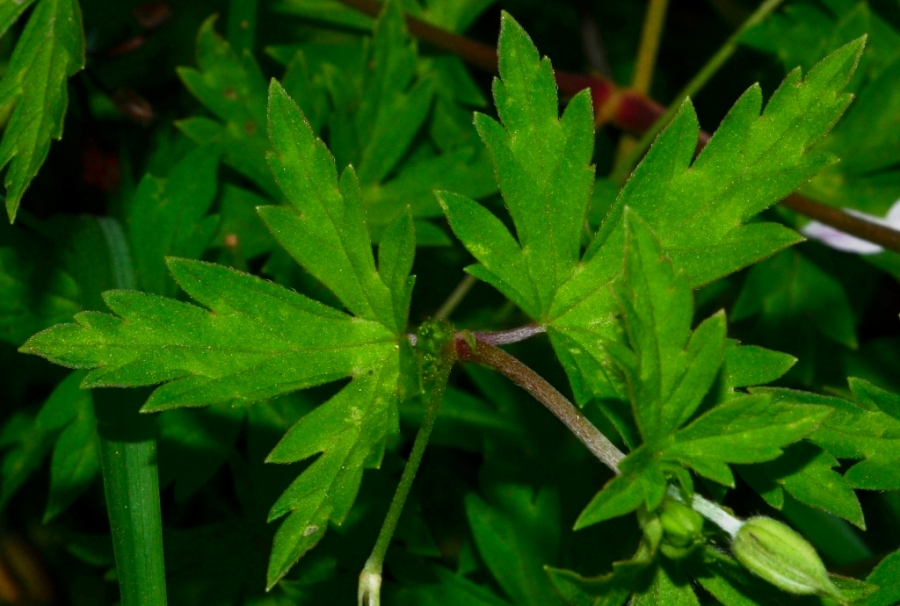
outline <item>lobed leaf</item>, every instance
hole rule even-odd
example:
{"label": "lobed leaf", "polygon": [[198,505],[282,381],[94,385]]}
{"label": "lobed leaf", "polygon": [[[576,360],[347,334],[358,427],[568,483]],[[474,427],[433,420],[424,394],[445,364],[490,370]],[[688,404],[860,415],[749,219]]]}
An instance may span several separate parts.
{"label": "lobed leaf", "polygon": [[272,170],[292,207],[263,207],[259,211],[268,228],[288,252],[314,276],[329,288],[351,312],[359,317],[380,322],[398,334],[405,328],[406,308],[395,308],[390,291],[376,271],[359,184],[351,166],[338,178],[335,162],[324,143],[315,137],[303,114],[277,82],[272,81],[270,95],[269,127],[273,151],[268,157]]}
{"label": "lobed leaf", "polygon": [[322,453],[291,485],[273,506],[269,515],[270,522],[289,513],[276,534],[268,569],[267,584],[270,588],[310,549],[324,536],[329,520],[338,525],[344,521],[358,492],[364,467],[377,466],[380,461],[371,457],[387,436],[398,432],[396,395],[399,371],[398,356],[385,358],[382,366],[371,369],[354,380],[337,395],[308,414],[294,425],[267,458],[268,463],[291,463]]}
{"label": "lobed leaf", "polygon": [[[513,239],[497,220],[489,217],[471,220],[471,213],[455,212],[454,206],[465,205],[460,199],[444,196],[442,201],[454,231],[481,265],[474,273],[494,285],[536,320],[546,321],[556,292],[570,278],[579,260],[582,228],[587,215],[593,181],[593,168],[590,164],[593,151],[593,117],[589,94],[582,91],[571,100],[563,116],[559,119],[555,80],[549,60],[540,58],[529,37],[513,18],[504,12],[501,25],[499,52],[501,78],[494,81],[494,97],[502,125],[484,115],[476,115],[476,126],[493,159],[499,185],[516,230],[518,245],[514,248],[508,244]],[[501,228],[503,244],[490,245]]]}
{"label": "lobed leaf", "polygon": [[92,369],[84,380],[83,387],[132,387],[167,382],[155,391],[142,410],[155,411],[181,406],[200,406],[222,402],[247,403],[364,372],[395,353],[395,339],[381,324],[355,319],[277,285],[224,267],[197,261],[170,259],[168,265],[175,279],[186,292],[210,310],[152,295],[128,291],[108,291],[103,299],[116,316],[87,311],[76,316],[76,324],[62,324],[32,337],[20,351],[40,355],[66,367]]}

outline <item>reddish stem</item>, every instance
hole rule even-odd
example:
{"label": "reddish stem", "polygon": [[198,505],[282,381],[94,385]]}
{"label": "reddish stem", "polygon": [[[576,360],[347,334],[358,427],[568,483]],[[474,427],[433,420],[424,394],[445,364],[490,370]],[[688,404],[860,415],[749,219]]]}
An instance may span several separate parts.
{"label": "reddish stem", "polygon": [[511,355],[489,343],[478,340],[475,334],[462,332],[455,336],[457,360],[484,364],[496,370],[527,391],[561,421],[596,457],[610,468],[614,473],[618,474],[618,464],[625,456],[615,445],[598,430],[582,412],[541,376]]}

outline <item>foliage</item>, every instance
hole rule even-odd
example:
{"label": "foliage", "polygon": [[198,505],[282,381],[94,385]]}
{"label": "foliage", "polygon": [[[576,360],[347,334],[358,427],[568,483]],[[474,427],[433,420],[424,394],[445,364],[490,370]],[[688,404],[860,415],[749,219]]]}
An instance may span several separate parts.
{"label": "foliage", "polygon": [[[795,191],[825,203],[883,215],[900,195],[897,165],[898,29],[894,14],[850,0],[794,1],[741,36],[743,54],[696,101],[685,101],[621,188],[607,177],[621,133],[602,125],[619,101],[596,86],[570,92],[538,46],[564,58],[577,28],[542,6],[516,0],[387,0],[374,18],[338,0],[229,1],[114,7],[104,0],[29,0],[0,5],[0,161],[11,225],[0,228],[0,354],[6,410],[0,422],[0,508],[13,529],[72,603],[277,605],[326,603],[503,605],[894,604],[898,598],[900,395],[896,251],[856,256],[802,240],[803,218],[776,204]],[[637,31],[605,31],[606,18],[640,19],[643,3],[611,3],[595,10],[613,76],[628,80]],[[485,82],[462,62],[468,43],[440,31],[495,34],[499,20],[498,70],[489,107]],[[700,37],[675,29],[664,37],[655,94],[670,99],[689,75],[666,52]],[[706,31],[723,29],[712,12],[699,18]],[[699,126],[720,121],[709,138]]]}

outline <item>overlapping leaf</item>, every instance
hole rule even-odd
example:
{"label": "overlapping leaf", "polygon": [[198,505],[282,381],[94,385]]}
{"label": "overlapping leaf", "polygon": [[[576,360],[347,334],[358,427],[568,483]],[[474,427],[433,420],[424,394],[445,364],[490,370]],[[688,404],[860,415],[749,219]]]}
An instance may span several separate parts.
{"label": "overlapping leaf", "polygon": [[684,271],[677,271],[666,257],[652,232],[632,212],[625,210],[626,233],[624,284],[619,297],[628,344],[609,342],[605,345],[623,373],[642,444],[619,464],[620,472],[583,512],[576,526],[581,527],[629,512],[643,504],[653,511],[664,499],[668,475],[677,477],[682,484],[691,485],[679,467],[683,466],[724,485],[735,485],[729,464],[769,461],[782,454],[782,448],[811,432],[830,412],[829,407],[775,403],[766,395],[736,395],[695,417],[695,413],[713,384],[724,360],[726,342],[724,316],[718,313],[691,331],[693,305],[690,285]]}
{"label": "overlapping leaf", "polygon": [[[62,137],[63,122],[68,102],[67,79],[83,67],[85,46],[80,10],[76,0],[39,0],[17,44],[0,84],[0,113],[12,111],[0,142],[0,169],[7,166],[4,182],[6,189],[6,208],[10,221],[14,220],[22,196],[48,155],[51,139]],[[0,32],[4,31],[28,3],[22,2],[6,2],[0,12]]]}
{"label": "overlapping leaf", "polygon": [[842,158],[842,162],[830,168],[814,179],[804,188],[804,192],[819,200],[840,206],[858,209],[881,216],[900,195],[895,167],[899,159],[900,124],[895,120],[900,104],[896,83],[900,69],[900,32],[866,2],[831,3],[827,8],[811,4],[789,4],[781,11],[749,31],[741,39],[749,46],[774,54],[787,69],[796,65],[811,66],[831,49],[862,35],[868,35],[867,48],[852,86],[857,98],[843,119],[820,146]]}
{"label": "overlapping leaf", "polygon": [[182,256],[188,258],[199,258],[217,226],[218,217],[206,215],[215,198],[217,187],[218,150],[213,147],[202,147],[190,153],[175,166],[164,180],[149,174],[144,177],[137,189],[130,208],[129,237],[137,281],[143,291],[161,295],[174,295],[174,284],[169,280],[164,262],[166,256]]}
{"label": "overlapping leaf", "polygon": [[21,349],[69,367],[89,369],[83,387],[161,385],[143,406],[145,411],[215,404],[244,404],[348,377],[352,383],[309,417],[303,419],[276,450],[272,460],[291,462],[324,452],[294,483],[272,510],[272,519],[292,513],[277,534],[269,571],[270,587],[324,534],[329,520],[342,523],[355,497],[364,467],[378,464],[384,437],[397,430],[397,403],[401,357],[410,355],[404,333],[413,280],[409,275],[415,250],[411,217],[403,217],[388,229],[382,241],[376,266],[356,178],[351,167],[339,180],[334,162],[321,140],[317,140],[300,110],[277,83],[273,83],[269,110],[272,169],[291,207],[270,207],[261,211],[272,232],[311,274],[320,279],[354,315],[348,314],[251,275],[203,262],[169,257],[168,269],[184,291],[207,309],[150,294],[128,291],[108,291],[103,299],[114,315],[89,311],[77,315],[75,324],[60,325],[33,336]]}
{"label": "overlapping leaf", "polygon": [[269,147],[265,131],[266,119],[266,81],[259,67],[249,51],[239,56],[226,41],[214,31],[215,20],[213,16],[203,23],[197,36],[197,60],[199,69],[179,68],[178,73],[187,88],[220,121],[198,116],[178,122],[179,128],[200,145],[215,143],[221,146],[224,161],[251,180],[273,198],[278,198],[280,193],[265,162],[265,154]]}
{"label": "overlapping leaf", "polygon": [[31,335],[52,325],[67,320],[81,309],[78,286],[70,274],[59,267],[56,252],[51,243],[30,237],[16,227],[0,226],[0,341],[19,346]]}
{"label": "overlapping leaf", "polygon": [[777,90],[761,115],[762,96],[758,86],[751,87],[739,100],[697,160],[692,162],[700,126],[689,102],[685,104],[633,174],[583,258],[580,254],[581,235],[590,199],[593,169],[591,165],[593,119],[588,94],[575,95],[561,118],[557,118],[557,97],[549,61],[540,61],[535,47],[511,17],[504,15],[499,47],[501,79],[495,82],[495,101],[503,124],[478,116],[479,132],[494,157],[498,181],[518,236],[514,238],[500,220],[483,207],[459,196],[443,194],[441,198],[453,230],[480,263],[467,271],[495,286],[534,319],[545,324],[581,403],[593,397],[622,397],[621,386],[609,373],[610,363],[599,342],[618,338],[610,287],[621,276],[622,209],[627,205],[636,210],[661,237],[664,251],[684,270],[691,285],[698,286],[744,267],[798,241],[800,236],[776,223],[744,223],[836,160],[831,154],[808,149],[830,129],[851,99],[841,92],[852,74],[862,47],[861,39],[840,49],[812,69],[805,80],[795,70]]}
{"label": "overlapping leaf", "polygon": [[768,391],[776,401],[806,403],[831,406],[835,412],[807,438],[837,459],[859,460],[843,476],[852,488],[874,490],[900,490],[900,449],[900,398],[862,379],[850,378],[850,385],[857,403],[840,398],[823,396],[790,390],[774,390]]}

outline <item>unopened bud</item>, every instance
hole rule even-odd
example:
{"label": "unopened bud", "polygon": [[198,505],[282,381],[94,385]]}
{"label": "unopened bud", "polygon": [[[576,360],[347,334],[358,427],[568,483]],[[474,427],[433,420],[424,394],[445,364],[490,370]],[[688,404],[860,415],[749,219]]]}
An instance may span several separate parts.
{"label": "unopened bud", "polygon": [[814,547],[799,534],[781,522],[767,517],[754,517],[746,521],[735,534],[732,544],[732,551],[737,560],[746,568],[765,580],[787,592],[806,595],[811,594],[826,595],[842,601],[840,592],[830,579],[826,570]]}
{"label": "unopened bud", "polygon": [[659,517],[664,534],[664,539],[660,547],[663,554],[670,559],[682,559],[691,554],[697,546],[703,543],[703,517],[691,508],[673,499],[666,499],[660,511]]}
{"label": "unopened bud", "polygon": [[660,514],[660,518],[665,535],[666,541],[675,546],[684,547],[689,545],[702,538],[703,520],[702,516],[690,507],[672,499],[667,499],[663,504]]}

